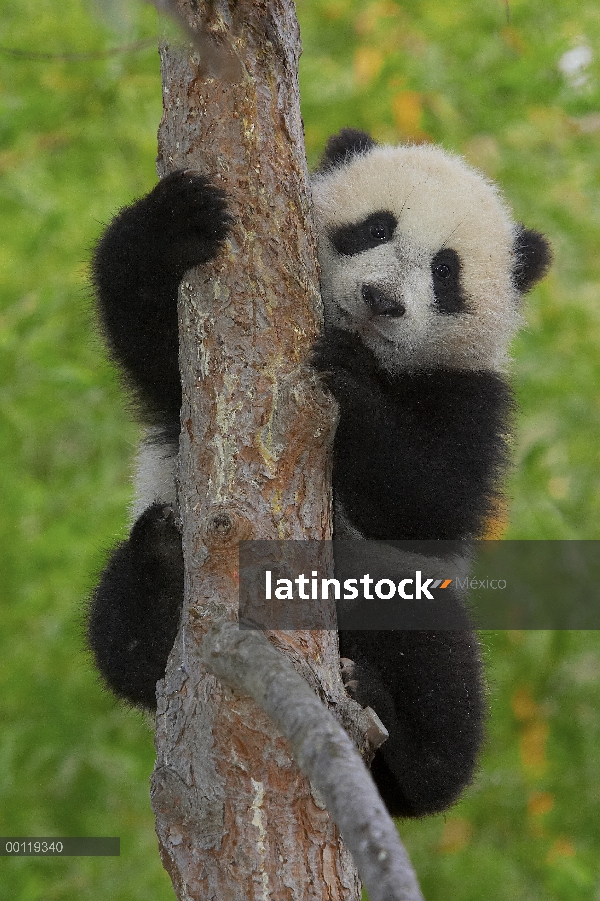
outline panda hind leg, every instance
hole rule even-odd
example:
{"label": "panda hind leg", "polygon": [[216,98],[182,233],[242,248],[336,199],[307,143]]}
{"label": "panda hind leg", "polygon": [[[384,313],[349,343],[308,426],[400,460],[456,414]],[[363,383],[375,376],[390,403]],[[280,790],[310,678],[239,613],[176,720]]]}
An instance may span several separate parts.
{"label": "panda hind leg", "polygon": [[155,683],[164,676],[167,660],[176,636],[183,600],[183,562],[181,536],[176,526],[172,506],[155,502],[138,517],[128,538],[114,549],[88,607],[87,636],[89,645],[105,682],[112,691],[133,704],[152,709],[156,708]]}
{"label": "panda hind leg", "polygon": [[483,725],[486,711],[485,690],[479,645],[476,634],[468,630],[419,631],[415,630],[365,631],[342,631],[339,635],[343,677],[347,691],[359,704],[373,708],[389,732],[389,737],[376,752],[371,768],[374,780],[391,815],[417,817],[443,811],[453,803],[472,780],[483,738]]}

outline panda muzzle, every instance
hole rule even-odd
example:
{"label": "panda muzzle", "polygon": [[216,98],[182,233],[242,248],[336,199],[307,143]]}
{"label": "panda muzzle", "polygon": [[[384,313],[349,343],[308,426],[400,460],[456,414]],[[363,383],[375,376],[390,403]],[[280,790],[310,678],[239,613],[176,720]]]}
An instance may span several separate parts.
{"label": "panda muzzle", "polygon": [[394,299],[387,296],[383,290],[373,285],[364,284],[362,288],[362,297],[374,315],[393,317],[403,317],[406,311],[405,306]]}

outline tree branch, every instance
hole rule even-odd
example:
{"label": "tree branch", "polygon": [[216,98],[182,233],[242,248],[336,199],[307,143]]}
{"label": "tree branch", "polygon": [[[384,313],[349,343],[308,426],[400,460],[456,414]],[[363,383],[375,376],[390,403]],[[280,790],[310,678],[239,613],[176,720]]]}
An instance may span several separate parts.
{"label": "tree branch", "polygon": [[296,760],[336,823],[346,845],[351,852],[371,901],[424,901],[414,871],[396,829],[355,746],[338,722],[280,652],[258,631],[240,631],[237,625],[225,622],[214,626],[202,642],[201,655],[208,669],[240,694],[250,694],[274,722],[290,743]]}

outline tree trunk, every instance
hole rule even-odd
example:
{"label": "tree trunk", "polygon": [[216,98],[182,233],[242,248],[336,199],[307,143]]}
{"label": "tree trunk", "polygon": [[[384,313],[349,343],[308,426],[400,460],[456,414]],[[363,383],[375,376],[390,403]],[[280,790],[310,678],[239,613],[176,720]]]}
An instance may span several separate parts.
{"label": "tree trunk", "polygon": [[[332,407],[303,361],[321,326],[314,237],[310,229],[308,187],[297,80],[299,38],[293,0],[244,0],[200,3],[192,0],[179,8],[198,38],[189,50],[162,46],[164,114],[159,135],[159,175],[180,167],[200,170],[226,190],[235,224],[224,251],[212,265],[188,273],[180,291],[181,359],[183,398],[180,456],[180,501],[186,574],[186,603],[179,634],[170,659],[157,716],[157,761],[151,785],[162,859],[180,898],[225,901],[255,899],[320,899],[354,901],[361,896],[356,871],[330,817],[291,757],[289,746],[255,702],[232,692],[201,666],[199,644],[213,620],[237,618],[238,541],[252,538],[319,539],[330,537],[328,454],[334,417]],[[271,636],[330,703],[349,709],[340,679],[336,631],[283,633]]]}

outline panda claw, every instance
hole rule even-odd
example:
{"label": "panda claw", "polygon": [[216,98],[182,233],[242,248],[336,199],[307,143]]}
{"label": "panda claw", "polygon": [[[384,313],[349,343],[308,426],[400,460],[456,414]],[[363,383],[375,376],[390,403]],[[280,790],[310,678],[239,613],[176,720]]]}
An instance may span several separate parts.
{"label": "panda claw", "polygon": [[353,678],[355,674],[355,669],[356,669],[354,661],[348,658],[340,658],[340,666],[343,684],[346,691],[351,695],[358,687],[358,681]]}

